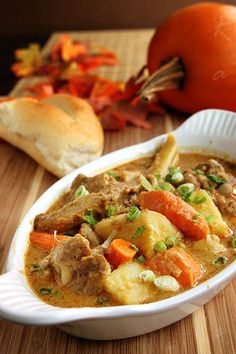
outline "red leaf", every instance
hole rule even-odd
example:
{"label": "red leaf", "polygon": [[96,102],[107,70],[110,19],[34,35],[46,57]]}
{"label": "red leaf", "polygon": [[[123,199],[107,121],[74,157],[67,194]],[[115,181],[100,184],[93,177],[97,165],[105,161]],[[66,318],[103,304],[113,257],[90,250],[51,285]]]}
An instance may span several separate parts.
{"label": "red leaf", "polygon": [[[146,104],[141,102],[134,107],[128,102],[120,101],[107,109],[102,113],[101,117],[101,121],[104,129],[109,130],[115,130],[124,128],[126,124],[130,123],[138,127],[146,129],[151,129],[151,124],[146,121],[148,112],[147,113]],[[110,124],[108,123],[110,119]]]}
{"label": "red leaf", "polygon": [[54,94],[54,90],[53,83],[49,81],[50,82],[44,82],[36,84],[32,86],[25,87],[25,89],[33,93],[35,99],[36,98],[41,99],[49,96],[53,94]]}
{"label": "red leaf", "polygon": [[89,99],[90,104],[92,105],[96,113],[100,112],[106,108],[106,107],[110,106],[120,98],[121,92],[121,85],[117,82],[112,81],[107,79],[99,78],[97,78],[97,80],[94,85],[91,93]]}

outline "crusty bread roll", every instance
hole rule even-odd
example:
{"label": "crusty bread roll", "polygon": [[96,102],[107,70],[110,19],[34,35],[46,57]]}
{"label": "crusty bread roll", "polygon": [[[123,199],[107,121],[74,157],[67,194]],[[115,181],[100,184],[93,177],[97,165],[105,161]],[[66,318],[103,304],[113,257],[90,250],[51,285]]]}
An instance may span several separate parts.
{"label": "crusty bread roll", "polygon": [[29,98],[19,98],[6,102],[0,104],[0,137],[4,139],[13,145],[23,150],[45,168],[57,176],[62,177],[76,168],[101,155],[103,148],[104,136],[102,128],[100,123],[89,104],[84,100],[70,95],[62,94],[56,94],[40,101]]}

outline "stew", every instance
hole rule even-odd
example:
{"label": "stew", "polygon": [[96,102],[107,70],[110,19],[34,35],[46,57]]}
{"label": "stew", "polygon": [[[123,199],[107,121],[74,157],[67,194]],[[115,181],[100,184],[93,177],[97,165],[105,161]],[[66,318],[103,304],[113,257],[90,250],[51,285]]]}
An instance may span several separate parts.
{"label": "stew", "polygon": [[28,281],[33,290],[41,299],[49,304],[60,307],[109,306],[147,303],[167,298],[191,288],[211,277],[220,271],[236,258],[236,165],[221,158],[197,152],[191,153],[179,153],[173,136],[169,135],[166,141],[154,156],[142,158],[93,177],[80,174],[74,180],[69,190],[65,193],[45,212],[36,216],[25,258],[25,270]]}

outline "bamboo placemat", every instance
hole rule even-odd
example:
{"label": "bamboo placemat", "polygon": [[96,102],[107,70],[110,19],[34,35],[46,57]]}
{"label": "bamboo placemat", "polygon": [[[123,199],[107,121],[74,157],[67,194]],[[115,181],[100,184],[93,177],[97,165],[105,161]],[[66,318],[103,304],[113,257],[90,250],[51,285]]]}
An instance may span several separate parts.
{"label": "bamboo placemat", "polygon": [[[22,354],[53,353],[62,354],[87,353],[112,354],[116,353],[129,354],[152,354],[156,353],[165,354],[198,354],[236,354],[236,332],[235,328],[236,312],[235,302],[236,279],[219,295],[192,315],[174,324],[156,332],[129,339],[102,342],[79,339],[62,332],[55,327],[40,327],[24,326],[12,323],[5,320],[0,321],[0,354]],[[0,189],[1,193],[0,214],[0,271],[3,267],[11,240],[19,221],[37,197],[53,183],[57,180],[23,153],[6,143],[2,143],[0,147]],[[100,75],[116,80],[125,80],[145,63],[147,46],[154,30],[123,30],[121,31],[77,32],[72,32],[71,35],[82,40],[89,40],[115,51],[119,59],[119,67],[104,67],[98,71]],[[139,142],[147,140],[159,134],[173,130],[184,121],[184,116],[171,113],[160,116],[154,116],[150,119],[154,127],[150,130],[144,130],[137,128],[129,127],[123,131],[106,134],[104,153]],[[19,95],[23,85],[28,84],[30,80],[21,80],[10,95]],[[57,38],[59,34],[55,33],[50,38],[43,51],[45,56],[52,45]]]}

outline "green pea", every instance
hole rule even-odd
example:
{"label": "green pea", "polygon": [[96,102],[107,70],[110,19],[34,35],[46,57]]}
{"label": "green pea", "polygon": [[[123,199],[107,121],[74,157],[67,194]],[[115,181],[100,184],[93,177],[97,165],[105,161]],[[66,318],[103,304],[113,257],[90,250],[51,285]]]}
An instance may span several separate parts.
{"label": "green pea", "polygon": [[137,262],[143,264],[145,261],[145,257],[142,255],[141,255],[135,259]]}
{"label": "green pea", "polygon": [[165,240],[165,243],[167,247],[173,247],[176,243],[176,237],[172,236],[168,236]]}
{"label": "green pea", "polygon": [[175,184],[177,184],[181,183],[184,179],[184,177],[182,173],[181,172],[178,172],[174,173],[171,177],[171,182]]}
{"label": "green pea", "polygon": [[157,186],[153,188],[156,190],[160,190],[169,191],[173,191],[174,189],[174,187],[168,182],[164,182],[162,183],[161,183]]}
{"label": "green pea", "polygon": [[154,246],[153,248],[155,252],[161,252],[166,251],[167,248],[166,244],[162,241],[158,241]]}

